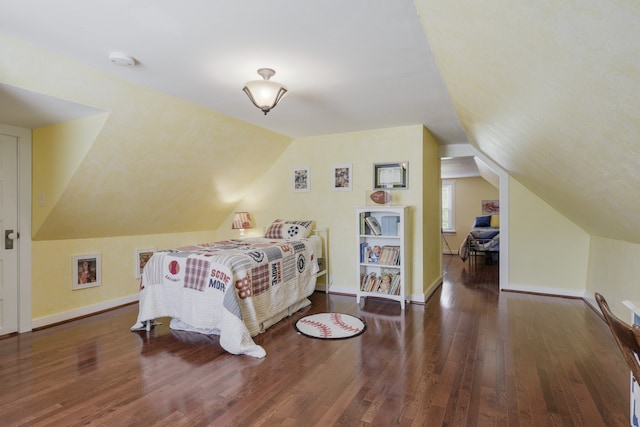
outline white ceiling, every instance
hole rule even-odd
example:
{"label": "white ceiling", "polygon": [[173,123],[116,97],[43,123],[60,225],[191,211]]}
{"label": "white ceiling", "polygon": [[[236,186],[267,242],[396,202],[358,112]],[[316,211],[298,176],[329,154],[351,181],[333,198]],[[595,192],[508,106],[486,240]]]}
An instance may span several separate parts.
{"label": "white ceiling", "polygon": [[[165,0],[113,0],[105,1],[67,0],[0,0],[0,32],[7,35],[139,84],[192,102],[288,136],[298,137],[419,124],[425,125],[440,143],[463,143],[467,141],[436,66],[412,0],[328,0],[313,3],[295,0],[192,1],[180,2]],[[32,128],[93,113],[91,109],[0,84],[0,122]],[[260,78],[255,71],[262,67],[274,68],[277,73],[272,79],[288,85],[289,94],[266,116],[253,106],[241,89],[246,81]],[[123,67],[112,64],[108,58],[111,52],[123,52],[136,58],[138,66]]]}
{"label": "white ceiling", "polygon": [[472,156],[466,156],[464,157],[450,157],[442,158],[441,163],[441,177],[444,179],[463,178],[480,176],[480,173],[474,157]]}

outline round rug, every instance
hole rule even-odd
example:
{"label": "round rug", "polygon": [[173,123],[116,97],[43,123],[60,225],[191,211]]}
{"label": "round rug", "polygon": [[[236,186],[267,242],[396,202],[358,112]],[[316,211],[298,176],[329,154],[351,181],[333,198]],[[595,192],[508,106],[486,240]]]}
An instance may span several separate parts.
{"label": "round rug", "polygon": [[366,325],[363,320],[355,316],[342,313],[318,313],[300,318],[295,324],[295,328],[299,333],[309,337],[321,339],[343,339],[355,337],[362,334],[366,329]]}

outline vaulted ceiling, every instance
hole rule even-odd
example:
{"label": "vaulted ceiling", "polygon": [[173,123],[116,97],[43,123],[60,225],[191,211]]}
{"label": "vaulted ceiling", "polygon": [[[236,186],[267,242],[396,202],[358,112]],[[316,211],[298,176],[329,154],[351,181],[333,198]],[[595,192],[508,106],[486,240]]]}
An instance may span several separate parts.
{"label": "vaulted ceiling", "polygon": [[[329,0],[312,5],[294,0],[226,2],[193,1],[186,5],[163,0],[133,2],[122,0],[100,3],[71,0],[51,2],[44,0],[0,1],[0,33],[130,81],[289,137],[334,133],[423,123],[442,144],[469,142],[541,198],[591,234],[640,243],[640,100],[640,42],[635,31],[640,17],[640,5],[631,1],[585,0],[581,3],[525,0],[477,2],[454,0],[351,1]],[[288,85],[291,93],[266,117],[251,105],[240,89],[246,81],[257,78],[255,70],[266,65],[277,69],[276,79]],[[110,51],[128,52],[140,61],[137,67],[120,69],[107,61]],[[14,96],[24,88],[19,77],[7,80],[1,66],[0,93]],[[0,64],[19,59],[4,51]],[[103,106],[87,103],[93,109]]]}
{"label": "vaulted ceiling", "polygon": [[481,2],[416,0],[417,5],[438,66],[470,143],[483,152],[516,179],[590,234],[640,243],[640,98],[640,40],[637,36],[640,4],[632,1],[588,0],[579,2],[535,1],[497,1]]}

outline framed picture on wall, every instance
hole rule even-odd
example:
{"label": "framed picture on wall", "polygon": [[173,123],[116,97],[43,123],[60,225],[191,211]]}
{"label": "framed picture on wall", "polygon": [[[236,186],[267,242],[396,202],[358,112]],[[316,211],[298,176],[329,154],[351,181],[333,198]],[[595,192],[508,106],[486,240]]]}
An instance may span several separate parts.
{"label": "framed picture on wall", "polygon": [[482,214],[485,215],[498,215],[500,212],[500,207],[499,200],[482,200]]}
{"label": "framed picture on wall", "polygon": [[333,191],[352,191],[352,182],[353,178],[352,173],[352,164],[342,164],[334,165],[332,171],[333,169],[332,177],[333,181],[332,186]]}
{"label": "framed picture on wall", "polygon": [[147,248],[145,249],[136,249],[135,254],[135,277],[140,278],[142,274],[144,267],[155,251],[155,248]]}
{"label": "framed picture on wall", "polygon": [[374,189],[408,189],[408,162],[394,162],[392,163],[378,163],[374,164]]}
{"label": "framed picture on wall", "polygon": [[310,172],[309,167],[297,167],[293,169],[293,192],[310,192]]}
{"label": "framed picture on wall", "polygon": [[84,255],[73,256],[72,266],[73,268],[73,273],[72,278],[73,282],[72,289],[76,290],[99,286],[101,285],[101,261],[100,254],[90,254]]}

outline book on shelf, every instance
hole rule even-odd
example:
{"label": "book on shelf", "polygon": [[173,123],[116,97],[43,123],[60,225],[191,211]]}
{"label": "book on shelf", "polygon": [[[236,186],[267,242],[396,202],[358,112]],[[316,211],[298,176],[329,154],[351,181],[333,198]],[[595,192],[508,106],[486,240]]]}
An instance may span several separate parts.
{"label": "book on shelf", "polygon": [[367,292],[374,292],[374,289],[378,288],[380,276],[373,272],[368,274],[365,273],[361,274],[361,283],[360,290]]}
{"label": "book on shelf", "polygon": [[361,242],[360,245],[360,263],[374,263],[372,264],[384,263],[380,260],[382,259],[383,250],[381,246],[375,244],[372,248],[367,242]]}
{"label": "book on shelf", "polygon": [[384,268],[381,272],[381,276],[379,288],[379,292],[381,292],[393,295],[399,295],[400,277],[400,269],[394,269]]}
{"label": "book on shelf", "polygon": [[400,246],[390,246],[386,245],[382,246],[378,263],[388,265],[400,265]]}
{"label": "book on shelf", "polygon": [[381,235],[382,233],[381,227],[379,223],[375,217],[371,216],[367,216],[364,218],[366,223],[369,227],[372,235]]}
{"label": "book on shelf", "polygon": [[363,235],[372,235],[373,233],[366,219],[366,218],[370,217],[370,213],[368,212],[363,212],[361,213],[360,214],[360,234]]}
{"label": "book on shelf", "polygon": [[396,215],[397,216],[382,216],[381,219],[382,231],[382,235],[393,236],[398,236],[398,226],[400,221],[400,217]]}
{"label": "book on shelf", "polygon": [[361,282],[360,289],[365,292],[373,292],[394,295],[400,295],[400,287],[401,281],[399,269],[382,269],[379,275],[374,272],[368,273],[362,273],[360,278]]}

